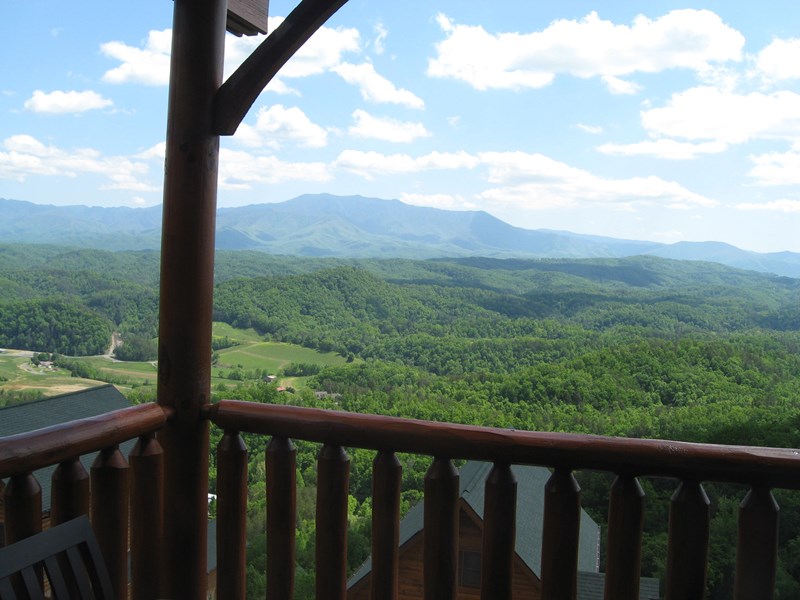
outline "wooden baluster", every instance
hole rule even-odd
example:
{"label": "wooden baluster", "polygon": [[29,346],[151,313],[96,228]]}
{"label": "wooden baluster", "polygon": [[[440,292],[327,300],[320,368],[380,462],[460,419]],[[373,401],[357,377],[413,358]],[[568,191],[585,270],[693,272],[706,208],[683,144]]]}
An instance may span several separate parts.
{"label": "wooden baluster", "polygon": [[399,531],[400,497],[402,470],[401,464],[393,452],[382,451],[377,454],[373,462],[372,500],[372,567],[371,596],[372,600],[396,600],[398,592],[399,552]]}
{"label": "wooden baluster", "polygon": [[753,486],[740,505],[739,513],[734,600],[770,599],[774,596],[777,560],[779,508],[769,488]]}
{"label": "wooden baluster", "polygon": [[618,475],[611,487],[608,525],[607,562],[605,585],[605,600],[639,600],[639,589],[641,546],[644,516],[644,493],[637,479],[627,475]]}
{"label": "wooden baluster", "polygon": [[316,599],[321,600],[342,600],[346,599],[348,498],[350,459],[341,446],[325,444],[319,454],[318,463],[316,518]]}
{"label": "wooden baluster", "polygon": [[517,481],[508,464],[495,464],[485,481],[485,500],[482,547],[481,600],[512,600],[512,583],[513,563],[515,551]]}
{"label": "wooden baluster", "polygon": [[[5,543],[8,545],[33,535],[42,531],[42,492],[39,483],[31,473],[26,473],[13,476],[9,479],[4,491],[5,529]],[[43,572],[40,568],[36,570],[40,582],[43,582]]]}
{"label": "wooden baluster", "polygon": [[247,493],[247,449],[241,436],[235,431],[226,431],[218,446],[217,471],[217,492],[218,496],[217,515],[217,569],[218,575],[217,594],[220,599],[243,600],[246,595],[246,515]]}
{"label": "wooden baluster", "polygon": [[65,522],[89,512],[89,476],[78,457],[74,457],[73,459],[60,463],[53,473],[51,480],[51,504],[50,525],[54,526]]}
{"label": "wooden baluster", "polygon": [[424,553],[423,560],[424,582],[424,600],[455,600],[457,591],[458,541],[459,519],[459,475],[450,459],[436,457],[426,474],[424,484]]}
{"label": "wooden baluster", "polygon": [[546,484],[545,489],[541,568],[541,599],[546,600],[575,600],[577,591],[577,578],[580,523],[581,516],[580,487],[570,470],[556,469]]}
{"label": "wooden baluster", "polygon": [[117,445],[99,452],[91,468],[91,519],[102,553],[104,557],[117,598],[128,598],[128,546],[129,474],[128,464]]}
{"label": "wooden baluster", "polygon": [[294,594],[296,533],[296,449],[289,438],[273,437],[265,450],[266,468],[267,578],[267,597],[271,600],[291,600]]}
{"label": "wooden baluster", "polygon": [[164,482],[164,458],[163,451],[153,432],[140,437],[129,455],[131,474],[131,593],[133,600],[150,600],[163,597],[163,544]]}
{"label": "wooden baluster", "polygon": [[9,479],[4,491],[5,523],[5,543],[8,545],[42,531],[42,494],[40,485],[31,472],[13,476]]}
{"label": "wooden baluster", "polygon": [[701,484],[694,481],[682,481],[671,498],[669,521],[669,541],[667,563],[666,600],[702,600],[705,596],[708,554],[709,528],[709,500]]}

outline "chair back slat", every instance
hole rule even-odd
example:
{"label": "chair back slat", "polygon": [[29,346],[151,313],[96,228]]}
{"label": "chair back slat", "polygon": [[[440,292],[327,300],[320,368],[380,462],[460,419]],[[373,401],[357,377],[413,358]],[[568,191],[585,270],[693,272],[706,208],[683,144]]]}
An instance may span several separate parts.
{"label": "chair back slat", "polygon": [[70,521],[18,541],[0,550],[0,596],[3,600],[16,598],[11,578],[18,577],[17,581],[24,586],[31,600],[44,600],[41,578],[39,574],[44,566],[56,599],[73,598],[70,588],[72,584],[76,586],[79,598],[87,599],[110,600],[114,598],[110,577],[88,518],[84,515]]}
{"label": "chair back slat", "polygon": [[62,570],[61,563],[57,555],[52,555],[44,559],[44,563],[53,596],[58,599],[63,598],[68,598],[69,594],[66,582]]}

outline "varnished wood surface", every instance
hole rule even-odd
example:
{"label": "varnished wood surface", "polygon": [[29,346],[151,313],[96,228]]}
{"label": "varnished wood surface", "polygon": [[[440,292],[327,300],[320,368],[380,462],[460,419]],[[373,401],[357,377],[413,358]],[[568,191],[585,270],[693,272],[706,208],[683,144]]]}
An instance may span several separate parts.
{"label": "varnished wood surface", "polygon": [[578,469],[604,470],[633,476],[652,475],[699,481],[723,481],[800,490],[800,451],[791,449],[718,445],[643,439],[618,438],[589,435],[522,431],[472,426],[296,407],[258,404],[239,401],[225,400],[206,408],[206,414],[221,427],[353,447],[444,456],[455,458]]}
{"label": "varnished wood surface", "polygon": [[163,427],[169,413],[156,404],[143,404],[91,417],[69,422],[21,434],[0,438],[0,477],[6,477],[14,474],[34,471],[44,467],[64,462],[78,456],[116,445],[148,432],[155,431]]}

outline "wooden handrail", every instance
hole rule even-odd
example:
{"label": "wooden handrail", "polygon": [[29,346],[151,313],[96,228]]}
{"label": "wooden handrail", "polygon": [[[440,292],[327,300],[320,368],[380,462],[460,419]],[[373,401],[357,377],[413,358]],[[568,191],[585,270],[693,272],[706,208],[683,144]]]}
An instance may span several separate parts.
{"label": "wooden handrail", "polygon": [[34,471],[47,466],[60,463],[81,455],[101,450],[159,429],[166,423],[170,410],[155,404],[143,404],[106,413],[98,416],[86,418],[28,432],[0,438],[0,478]]}
{"label": "wooden handrail", "polygon": [[224,400],[204,408],[204,414],[221,428],[353,447],[514,464],[540,465],[571,470],[584,469],[609,471],[630,476],[661,476],[690,481],[713,481],[793,489],[800,489],[800,451],[793,449],[717,445],[647,439],[618,438],[589,435],[508,430],[307,408]]}

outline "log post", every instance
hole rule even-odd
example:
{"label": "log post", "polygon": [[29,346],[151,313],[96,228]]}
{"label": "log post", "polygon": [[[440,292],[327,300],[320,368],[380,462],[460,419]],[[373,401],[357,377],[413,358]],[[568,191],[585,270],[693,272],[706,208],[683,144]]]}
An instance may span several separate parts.
{"label": "log post", "polygon": [[399,523],[402,468],[399,461],[393,452],[382,451],[377,454],[373,462],[373,475],[372,490],[373,494],[372,517],[372,579],[371,596],[372,600],[396,600],[398,592],[399,553]]}
{"label": "log post", "polygon": [[575,600],[577,592],[577,578],[580,520],[580,486],[570,471],[565,469],[556,469],[545,486],[544,515],[541,568],[542,578],[542,600]]}
{"label": "log post", "polygon": [[459,474],[451,460],[447,458],[435,457],[425,476],[424,485],[424,548],[423,561],[424,595],[425,600],[455,600],[457,591],[459,512],[458,508],[459,494]]}
{"label": "log post", "polygon": [[4,491],[5,525],[5,543],[8,545],[42,531],[42,491],[38,482],[31,472],[13,476],[9,480]]}
{"label": "log post", "polygon": [[702,600],[705,596],[710,521],[709,510],[710,502],[701,484],[693,481],[682,481],[672,497],[669,518],[669,534],[667,564],[667,576],[665,596],[667,600]]}
{"label": "log post", "polygon": [[233,600],[244,600],[246,593],[246,555],[247,477],[247,449],[241,436],[235,431],[226,431],[218,445],[217,472],[218,515],[217,524],[217,564],[218,574],[217,597]]}
{"label": "log post", "polygon": [[89,475],[77,456],[70,460],[60,463],[53,473],[51,481],[51,506],[50,521],[51,527],[65,522],[89,512]]}
{"label": "log post", "polygon": [[640,563],[641,559],[641,546],[644,518],[644,493],[637,478],[619,474],[612,485],[609,508],[607,555],[607,568],[605,582],[605,598],[617,600],[639,600]]}
{"label": "log post", "polygon": [[131,485],[131,595],[134,600],[154,600],[162,597],[163,575],[163,552],[164,460],[163,451],[153,433],[141,436],[129,455],[129,462],[132,476]]}
{"label": "log post", "polygon": [[117,446],[113,446],[99,452],[91,468],[91,521],[109,572],[116,596],[120,598],[128,598],[128,546],[129,520],[129,471],[127,462]]}
{"label": "log post", "polygon": [[734,595],[734,600],[767,599],[773,598],[775,589],[778,547],[778,535],[779,507],[770,490],[766,487],[754,486],[748,493],[740,506],[739,514]]}
{"label": "log post", "polygon": [[175,410],[159,437],[165,456],[165,507],[164,528],[165,596],[170,597],[203,600],[206,594],[207,572],[208,423],[200,416],[201,408],[209,402],[211,365],[211,333],[215,227],[219,141],[211,126],[214,97],[222,82],[227,3],[223,0],[175,0],[174,7],[166,145],[160,281],[158,387],[158,402]]}
{"label": "log post", "polygon": [[318,463],[316,518],[316,600],[346,600],[348,491],[350,460],[343,448],[337,445],[325,444],[319,454]]}
{"label": "log post", "polygon": [[516,521],[517,481],[508,464],[495,464],[485,481],[485,499],[482,552],[481,600],[512,600],[512,585],[513,563],[515,551]]}
{"label": "log post", "polygon": [[267,550],[267,598],[278,600],[290,600],[294,597],[296,533],[296,449],[289,438],[273,437],[265,450],[267,499],[266,506]]}

